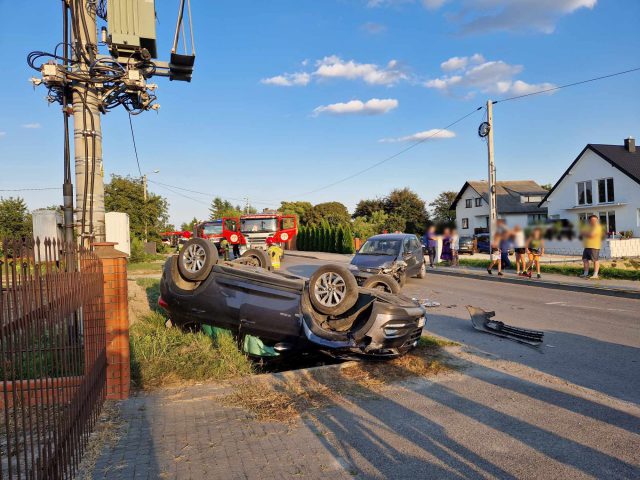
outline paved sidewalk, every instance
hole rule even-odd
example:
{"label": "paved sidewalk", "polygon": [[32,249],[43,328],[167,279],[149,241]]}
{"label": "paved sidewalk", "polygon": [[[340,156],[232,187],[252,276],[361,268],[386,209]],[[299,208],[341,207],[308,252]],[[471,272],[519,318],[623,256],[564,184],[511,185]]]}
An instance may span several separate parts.
{"label": "paved sidewalk", "polygon": [[[585,279],[565,275],[544,273],[542,279],[519,277],[511,271],[506,271],[504,277],[498,277],[495,271],[493,275],[488,275],[485,269],[470,267],[454,267],[438,266],[434,269],[428,269],[428,274],[453,275],[482,280],[507,282],[533,286],[567,290],[630,298],[640,298],[640,282],[627,280],[617,280],[603,279],[595,280]],[[331,262],[342,263],[349,263],[354,255],[339,254],[320,252],[287,252],[287,255]]]}
{"label": "paved sidewalk", "polygon": [[[638,478],[640,474],[640,411],[638,407],[574,385],[561,379],[475,352],[453,347],[456,356],[468,363],[464,370],[361,392],[341,395],[331,390],[328,407],[311,410],[291,425],[257,420],[241,408],[223,406],[219,400],[226,391],[215,384],[162,390],[123,401],[121,407],[126,426],[118,443],[101,454],[92,478],[113,480],[138,479],[373,479],[458,479]],[[297,371],[299,375],[314,375],[313,371]]]}

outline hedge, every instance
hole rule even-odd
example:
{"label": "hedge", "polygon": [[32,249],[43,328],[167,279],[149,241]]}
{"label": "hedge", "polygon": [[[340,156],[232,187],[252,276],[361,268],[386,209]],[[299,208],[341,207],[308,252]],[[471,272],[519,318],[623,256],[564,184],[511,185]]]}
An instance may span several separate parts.
{"label": "hedge", "polygon": [[318,251],[334,253],[341,253],[350,254],[354,253],[354,242],[353,235],[350,228],[344,225],[332,226],[328,224],[324,224],[319,226],[304,226],[299,228],[296,244],[297,249],[303,251]]}

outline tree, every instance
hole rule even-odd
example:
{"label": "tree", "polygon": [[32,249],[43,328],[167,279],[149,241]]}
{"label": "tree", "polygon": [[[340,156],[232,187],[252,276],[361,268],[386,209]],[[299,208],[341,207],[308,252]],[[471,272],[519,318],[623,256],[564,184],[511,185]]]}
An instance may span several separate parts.
{"label": "tree", "polygon": [[384,199],[378,198],[374,199],[366,199],[362,200],[358,203],[352,216],[354,219],[359,217],[363,217],[370,218],[375,211],[383,211],[385,208],[385,203]]}
{"label": "tree", "polygon": [[279,210],[282,214],[289,215],[296,215],[300,226],[306,226],[309,222],[309,217],[312,210],[314,206],[309,202],[300,201],[294,202],[290,202],[282,201]]}
{"label": "tree", "polygon": [[339,202],[326,202],[314,206],[309,215],[309,223],[318,225],[325,219],[330,225],[335,226],[339,224],[349,224],[351,220],[351,217],[345,205]]}
{"label": "tree", "polygon": [[148,191],[147,202],[144,201],[144,187],[141,179],[112,175],[111,182],[105,185],[105,208],[107,212],[123,212],[128,214],[131,234],[140,239],[144,238],[145,223],[148,231],[148,238],[159,240],[159,233],[165,231],[165,227],[168,221],[168,203],[166,198]]}
{"label": "tree", "polygon": [[210,220],[221,219],[224,217],[237,217],[242,216],[243,212],[240,206],[233,206],[228,200],[224,200],[219,197],[213,198],[213,200],[209,209],[210,213]]}
{"label": "tree", "polygon": [[344,231],[342,245],[342,253],[351,254],[355,252],[354,245],[354,241],[352,233],[350,228],[346,227],[345,226]]}
{"label": "tree", "polygon": [[541,185],[541,188],[545,190],[550,191],[553,187],[554,186],[550,183],[545,184]]}
{"label": "tree", "polygon": [[32,237],[32,223],[31,216],[24,200],[20,197],[12,197],[4,198],[0,197],[0,239],[9,238],[19,239]]}
{"label": "tree", "polygon": [[429,217],[425,206],[425,202],[414,192],[408,188],[403,189],[396,189],[391,192],[385,200],[385,212],[388,214],[395,214],[405,219],[406,224],[406,233],[422,233],[426,227]]}
{"label": "tree", "polygon": [[406,228],[406,223],[405,219],[401,216],[397,214],[391,214],[387,216],[387,217],[384,223],[384,229],[389,233],[399,232],[403,232]]}
{"label": "tree", "polygon": [[457,193],[453,191],[443,191],[428,205],[433,209],[431,210],[432,216],[432,220],[436,223],[438,227],[455,227],[456,214],[455,210],[450,209],[457,195]]}
{"label": "tree", "polygon": [[183,231],[193,231],[196,225],[200,222],[194,217],[190,222],[185,222],[181,224],[180,229]]}

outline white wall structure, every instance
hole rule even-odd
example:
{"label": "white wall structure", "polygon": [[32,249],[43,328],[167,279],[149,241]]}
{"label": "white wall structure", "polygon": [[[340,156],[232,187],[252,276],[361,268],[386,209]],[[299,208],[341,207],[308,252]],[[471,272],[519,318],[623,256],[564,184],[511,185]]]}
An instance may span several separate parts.
{"label": "white wall structure", "polygon": [[[40,209],[32,212],[33,237],[40,240],[39,252],[36,250],[36,255],[40,254],[40,258],[44,261],[45,257],[45,250],[43,242],[47,239],[59,242],[63,242],[63,218],[61,213],[54,210]],[[51,250],[55,260],[58,260],[58,252],[60,249],[59,247]]]}
{"label": "white wall structure", "polygon": [[[578,229],[581,221],[593,214],[599,216],[606,231],[610,233],[632,231],[634,237],[640,237],[640,180],[630,172],[640,171],[640,153],[627,151],[624,146],[596,145],[587,145],[578,157],[550,192],[542,205],[547,206],[549,217],[570,220]],[[590,189],[591,195],[585,192]]]}
{"label": "white wall structure", "polygon": [[117,212],[108,212],[105,216],[105,224],[106,242],[115,242],[116,244],[114,248],[128,255],[132,254],[131,252],[129,218],[128,214]]}
{"label": "white wall structure", "polygon": [[[547,211],[545,207],[540,207],[539,203],[547,192],[535,182],[530,180],[523,181],[511,181],[497,182],[497,198],[498,218],[503,218],[508,226],[512,227],[517,224],[524,227],[546,218]],[[460,236],[471,236],[480,228],[484,229],[488,228],[489,209],[488,196],[488,185],[486,181],[468,181],[462,188],[453,205],[456,211],[456,225]]]}

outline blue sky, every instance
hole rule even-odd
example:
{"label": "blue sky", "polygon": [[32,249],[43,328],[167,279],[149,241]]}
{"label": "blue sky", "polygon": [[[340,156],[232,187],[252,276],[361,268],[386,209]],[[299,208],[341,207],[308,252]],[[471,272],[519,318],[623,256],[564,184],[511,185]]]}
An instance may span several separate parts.
{"label": "blue sky", "polygon": [[[486,178],[486,149],[476,134],[482,111],[447,131],[400,156],[347,182],[310,194],[303,195],[363,169],[405,148],[416,134],[441,128],[487,101],[640,66],[639,2],[635,0],[278,0],[265,1],[193,1],[197,55],[196,68],[192,84],[157,79],[160,110],[133,118],[143,171],[161,170],[150,179],[211,194],[207,196],[183,192],[199,201],[195,202],[152,184],[151,189],[169,198],[171,218],[175,223],[206,215],[208,202],[215,195],[236,200],[248,196],[257,208],[279,205],[279,200],[341,201],[351,208],[362,198],[382,196],[394,188],[409,186],[429,202],[442,190],[458,190],[465,180]],[[533,179],[541,183],[554,182],[586,143],[621,143],[624,136],[640,136],[640,72],[616,78],[494,106],[497,179]],[[59,106],[47,106],[43,87],[34,91],[27,79],[33,74],[24,61],[30,50],[50,50],[60,39],[60,7],[58,1],[14,2],[0,0],[0,41],[4,71],[0,78],[0,157],[4,166],[0,189],[58,186],[62,181],[62,136]],[[103,118],[105,173],[138,175],[125,111],[115,111]],[[178,0],[157,2],[160,58],[168,57]],[[31,209],[60,202],[60,192],[22,192]]]}

